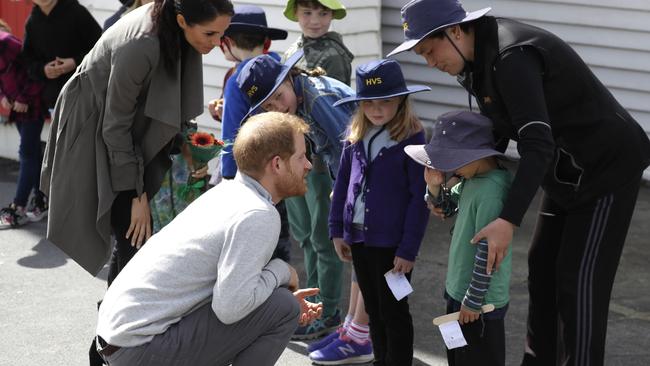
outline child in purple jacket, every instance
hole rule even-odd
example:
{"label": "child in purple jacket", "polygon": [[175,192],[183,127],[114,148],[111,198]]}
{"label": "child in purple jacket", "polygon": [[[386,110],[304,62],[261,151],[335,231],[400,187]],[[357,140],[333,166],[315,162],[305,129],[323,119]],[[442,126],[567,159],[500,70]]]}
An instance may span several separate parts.
{"label": "child in purple jacket", "polygon": [[8,207],[0,209],[0,229],[14,228],[22,225],[30,220],[37,221],[41,219],[43,214],[39,212],[27,212],[26,206],[30,193],[34,190],[34,197],[43,199],[43,193],[39,191],[39,180],[41,164],[41,155],[40,136],[44,121],[40,99],[42,84],[28,79],[26,71],[20,55],[22,46],[21,41],[9,33],[9,27],[0,19],[0,102],[3,108],[10,111],[9,122],[15,122],[20,136],[20,145],[19,149],[20,167],[15,197]]}
{"label": "child in purple jacket", "polygon": [[[370,320],[370,332],[376,364],[407,366],[412,364],[413,352],[413,328],[407,297],[397,301],[388,287],[384,275],[389,271],[404,273],[409,279],[427,224],[428,210],[421,197],[426,187],[422,181],[423,167],[411,160],[403,151],[404,146],[424,143],[425,139],[421,123],[412,110],[406,95],[431,89],[424,86],[406,86],[399,63],[393,60],[378,60],[359,66],[356,71],[357,95],[339,100],[335,105],[359,101],[359,107],[352,120],[334,187],[329,222],[330,234],[340,258],[345,261],[352,261]],[[344,334],[326,348],[310,354],[311,359],[317,363],[331,357],[330,353],[365,345],[349,341]]]}

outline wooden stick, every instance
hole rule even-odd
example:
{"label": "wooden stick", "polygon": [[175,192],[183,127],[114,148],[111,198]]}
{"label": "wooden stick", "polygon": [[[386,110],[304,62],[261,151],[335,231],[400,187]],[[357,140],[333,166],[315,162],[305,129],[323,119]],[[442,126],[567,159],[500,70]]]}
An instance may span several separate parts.
{"label": "wooden stick", "polygon": [[[433,319],[433,324],[437,326],[451,321],[455,321],[459,320],[459,316],[460,312],[455,312],[453,313],[452,313],[440,316]],[[482,313],[487,313],[493,311],[495,308],[493,304],[487,304],[482,306]]]}

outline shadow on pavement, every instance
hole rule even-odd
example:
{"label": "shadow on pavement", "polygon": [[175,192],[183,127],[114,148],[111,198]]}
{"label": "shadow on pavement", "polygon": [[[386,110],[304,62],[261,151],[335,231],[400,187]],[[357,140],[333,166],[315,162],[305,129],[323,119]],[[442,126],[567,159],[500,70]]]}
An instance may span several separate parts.
{"label": "shadow on pavement", "polygon": [[46,239],[42,239],[32,249],[35,253],[29,256],[21,258],[16,262],[23,267],[45,269],[60,267],[67,263],[68,257],[60,250]]}

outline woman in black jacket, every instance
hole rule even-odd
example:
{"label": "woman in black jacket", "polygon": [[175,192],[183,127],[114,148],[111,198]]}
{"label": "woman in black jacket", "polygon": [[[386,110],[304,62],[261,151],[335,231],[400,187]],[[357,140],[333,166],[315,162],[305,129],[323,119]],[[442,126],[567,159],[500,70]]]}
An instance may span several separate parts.
{"label": "woman in black jacket", "polygon": [[650,141],[641,127],[616,100],[571,47],[554,35],[542,29],[508,19],[485,16],[489,8],[467,13],[456,0],[414,0],[401,9],[406,40],[390,54],[411,50],[425,58],[428,65],[457,77],[462,86],[475,98],[482,113],[492,119],[497,140],[504,151],[509,140],[515,140],[521,159],[510,193],[500,217],[479,231],[473,239],[487,238],[489,246],[488,270],[498,267],[511,240],[514,229],[519,224],[539,186],[543,187],[544,195],[529,255],[529,307],[527,345],[523,365],[562,365],[603,365],[608,308],[612,285],[635,203],[643,170],[650,164]]}

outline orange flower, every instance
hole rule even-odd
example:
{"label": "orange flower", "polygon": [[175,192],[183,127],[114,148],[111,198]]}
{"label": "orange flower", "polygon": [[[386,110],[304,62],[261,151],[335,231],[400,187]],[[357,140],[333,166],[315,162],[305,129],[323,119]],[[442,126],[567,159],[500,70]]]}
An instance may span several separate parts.
{"label": "orange flower", "polygon": [[215,139],[214,144],[217,145],[222,146],[222,148],[225,144],[224,141],[223,141],[219,139]]}
{"label": "orange flower", "polygon": [[195,132],[190,136],[191,144],[195,146],[206,147],[213,145],[217,144],[216,143],[215,139],[211,134],[203,132]]}

